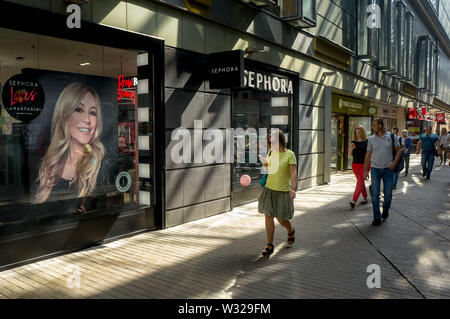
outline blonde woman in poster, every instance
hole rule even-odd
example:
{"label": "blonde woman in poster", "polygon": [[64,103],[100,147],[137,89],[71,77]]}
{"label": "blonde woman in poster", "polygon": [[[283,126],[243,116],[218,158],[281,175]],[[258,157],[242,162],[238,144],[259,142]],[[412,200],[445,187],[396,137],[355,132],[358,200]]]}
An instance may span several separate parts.
{"label": "blonde woman in poster", "polygon": [[100,140],[100,134],[102,130],[101,102],[98,94],[95,90],[77,82],[69,85],[62,91],[57,100],[53,114],[51,129],[51,138],[50,145],[42,161],[39,171],[39,186],[34,203],[42,203],[50,200],[54,191],[72,191],[79,197],[85,198],[95,190],[97,176],[106,150]]}

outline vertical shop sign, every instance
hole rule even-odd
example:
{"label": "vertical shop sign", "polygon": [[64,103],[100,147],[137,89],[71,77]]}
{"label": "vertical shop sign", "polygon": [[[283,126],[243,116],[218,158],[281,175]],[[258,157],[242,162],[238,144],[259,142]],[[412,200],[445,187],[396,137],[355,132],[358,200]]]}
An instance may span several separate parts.
{"label": "vertical shop sign", "polygon": [[229,51],[209,54],[209,63],[208,67],[209,81],[209,85],[210,89],[232,88],[239,87],[243,87],[244,83],[244,55],[242,50],[236,50],[232,51]]}

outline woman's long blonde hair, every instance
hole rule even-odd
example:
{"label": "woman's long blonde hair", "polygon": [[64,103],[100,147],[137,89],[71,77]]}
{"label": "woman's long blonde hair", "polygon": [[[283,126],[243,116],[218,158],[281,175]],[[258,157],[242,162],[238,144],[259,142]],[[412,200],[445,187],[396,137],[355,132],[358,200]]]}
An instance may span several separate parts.
{"label": "woman's long blonde hair", "polygon": [[359,125],[355,127],[353,133],[353,139],[355,140],[357,139],[356,130],[358,130],[359,129],[361,133],[361,137],[363,141],[366,141],[367,139],[366,133],[364,127],[361,125]]}
{"label": "woman's long blonde hair", "polygon": [[77,162],[75,176],[72,182],[76,187],[79,197],[83,197],[92,193],[95,187],[97,177],[101,163],[105,152],[103,144],[99,140],[102,127],[101,104],[99,96],[95,90],[80,83],[76,82],[69,85],[62,91],[56,103],[53,114],[51,132],[51,140],[50,145],[42,161],[39,171],[39,186],[34,203],[40,203],[45,202],[48,198],[54,186],[59,182],[64,166],[69,155],[71,139],[68,122],[69,116],[73,113],[87,93],[90,92],[94,96],[97,107],[97,126],[89,144],[85,144],[85,151],[83,155]]}

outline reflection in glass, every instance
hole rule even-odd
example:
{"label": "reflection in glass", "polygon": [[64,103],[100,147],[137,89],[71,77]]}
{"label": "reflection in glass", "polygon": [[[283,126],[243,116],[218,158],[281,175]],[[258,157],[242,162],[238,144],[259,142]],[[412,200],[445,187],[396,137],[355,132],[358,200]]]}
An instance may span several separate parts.
{"label": "reflection in glass", "polygon": [[[287,142],[287,147],[290,148],[291,144],[289,130],[290,126],[292,98],[291,96],[272,93],[254,90],[235,90],[233,94],[232,126],[234,129],[241,128],[245,131],[248,129],[255,129],[257,134],[259,134],[259,129],[263,128],[267,129],[268,135],[271,128],[278,128],[286,134]],[[244,141],[245,154],[242,155],[246,162],[239,162],[235,153],[235,162],[233,166],[232,188],[233,192],[241,191],[244,187],[240,184],[240,177],[247,173],[252,179],[250,186],[255,186],[259,187],[259,181],[262,176],[260,168],[261,164],[259,160],[255,163],[250,163],[250,152],[251,148],[250,141],[258,140],[258,151],[266,150],[266,139],[254,135],[235,136],[235,151],[236,151],[239,139]]]}

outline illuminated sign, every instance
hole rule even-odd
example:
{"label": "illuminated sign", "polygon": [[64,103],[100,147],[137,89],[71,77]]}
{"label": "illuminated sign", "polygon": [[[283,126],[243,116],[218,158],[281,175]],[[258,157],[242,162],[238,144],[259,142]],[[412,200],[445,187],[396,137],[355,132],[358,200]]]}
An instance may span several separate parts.
{"label": "illuminated sign", "polygon": [[136,104],[136,87],[138,83],[138,81],[136,77],[128,78],[126,78],[122,75],[120,75],[118,79],[118,91],[117,100],[118,102],[127,103],[131,103]]}
{"label": "illuminated sign", "polygon": [[247,87],[260,90],[281,93],[293,94],[293,85],[292,80],[269,74],[263,74],[259,72],[244,70],[244,87]]}

